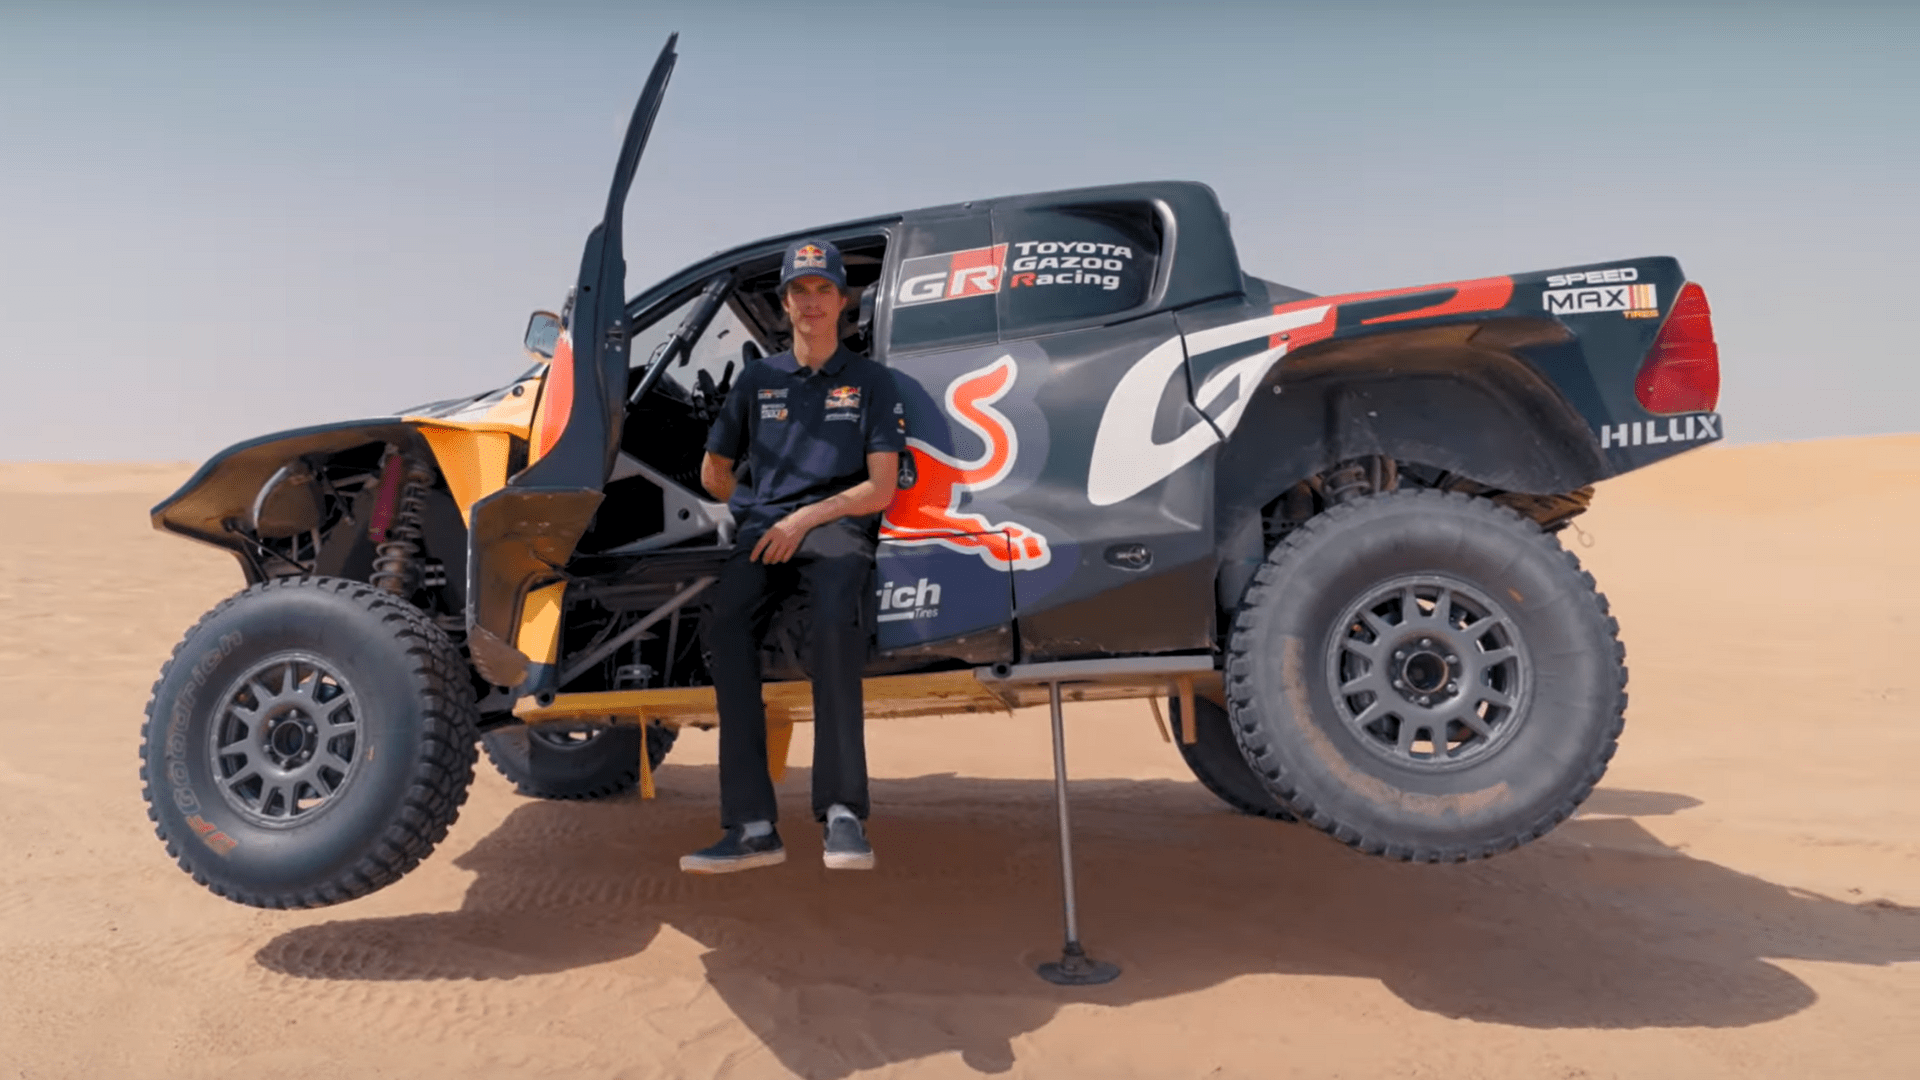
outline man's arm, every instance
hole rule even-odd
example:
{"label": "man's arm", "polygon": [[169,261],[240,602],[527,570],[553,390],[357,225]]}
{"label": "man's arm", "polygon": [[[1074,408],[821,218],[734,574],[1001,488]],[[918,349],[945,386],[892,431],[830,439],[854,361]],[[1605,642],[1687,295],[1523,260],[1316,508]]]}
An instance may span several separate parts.
{"label": "man's arm", "polygon": [[727,502],[734,492],[736,485],[734,472],[735,460],[708,451],[704,455],[701,467],[701,481],[704,488],[717,502]]}
{"label": "man's arm", "polygon": [[[756,544],[750,558],[768,564],[784,562],[791,557],[810,530],[844,517],[879,513],[889,505],[895,493],[898,474],[898,452],[877,452],[866,454],[868,478],[845,491],[793,511],[767,531]],[[703,462],[703,482],[711,484],[706,478]]]}
{"label": "man's arm", "polygon": [[707,492],[720,502],[728,501],[736,489],[734,466],[747,448],[750,432],[749,407],[753,392],[749,385],[752,381],[750,370],[742,372],[741,378],[734,383],[710,427],[704,449],[700,479]]}

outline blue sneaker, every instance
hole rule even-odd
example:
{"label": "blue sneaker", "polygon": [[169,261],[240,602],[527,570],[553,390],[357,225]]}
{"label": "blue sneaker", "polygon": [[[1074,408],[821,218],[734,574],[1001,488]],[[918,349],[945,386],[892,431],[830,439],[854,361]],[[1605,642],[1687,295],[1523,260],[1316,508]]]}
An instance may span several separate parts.
{"label": "blue sneaker", "polygon": [[826,824],[823,857],[824,865],[830,869],[861,870],[873,869],[875,862],[874,854],[858,818],[851,816],[835,816]]}
{"label": "blue sneaker", "polygon": [[782,842],[776,830],[757,837],[747,837],[743,826],[734,826],[727,830],[722,840],[707,848],[681,858],[680,867],[684,872],[696,874],[722,874],[784,863],[786,856]]}

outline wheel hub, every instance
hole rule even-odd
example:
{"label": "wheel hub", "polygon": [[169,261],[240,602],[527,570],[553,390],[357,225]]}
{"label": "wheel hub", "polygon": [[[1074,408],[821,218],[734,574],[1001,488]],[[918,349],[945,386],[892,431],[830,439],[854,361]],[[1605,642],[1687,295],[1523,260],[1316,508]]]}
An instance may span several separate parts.
{"label": "wheel hub", "polygon": [[1329,639],[1327,662],[1330,691],[1342,720],[1364,746],[1402,766],[1424,771],[1452,769],[1479,760],[1503,746],[1522,722],[1530,672],[1515,620],[1492,598],[1468,582],[1438,573],[1399,577],[1375,586],[1349,607]]}
{"label": "wheel hub", "polygon": [[1391,684],[1406,701],[1423,706],[1442,704],[1458,696],[1460,678],[1464,670],[1458,654],[1446,651],[1444,644],[1437,643],[1430,635],[1408,640],[1392,652],[1392,668],[1395,674]]}
{"label": "wheel hub", "polygon": [[209,731],[209,751],[213,776],[228,807],[254,824],[280,828],[302,822],[333,803],[358,770],[360,729],[357,699],[342,677],[325,661],[308,653],[281,653],[257,663],[231,685]]}
{"label": "wheel hub", "polygon": [[311,758],[318,730],[302,712],[294,710],[265,725],[265,749],[270,760],[283,769],[297,768]]}

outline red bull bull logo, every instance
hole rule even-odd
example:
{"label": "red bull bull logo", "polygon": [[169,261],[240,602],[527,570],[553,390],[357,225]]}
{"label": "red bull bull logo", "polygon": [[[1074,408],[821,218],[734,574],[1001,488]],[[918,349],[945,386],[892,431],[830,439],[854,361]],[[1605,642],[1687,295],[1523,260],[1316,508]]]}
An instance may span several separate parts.
{"label": "red bull bull logo", "polygon": [[992,568],[1034,571],[1049,564],[1052,551],[1046,537],[1016,522],[991,522],[986,515],[958,510],[963,495],[988,489],[1006,479],[1018,457],[1018,430],[991,405],[1012,388],[1018,367],[1011,356],[1004,356],[991,364],[956,378],[944,393],[944,411],[980,438],[986,447],[977,458],[965,462],[910,436],[907,440],[915,476],[914,486],[899,491],[884,515],[880,536],[885,540],[911,546],[935,544],[955,551],[975,553]]}
{"label": "red bull bull logo", "polygon": [[824,268],[826,265],[825,252],[817,246],[809,244],[796,249],[794,256],[793,265],[797,268]]}

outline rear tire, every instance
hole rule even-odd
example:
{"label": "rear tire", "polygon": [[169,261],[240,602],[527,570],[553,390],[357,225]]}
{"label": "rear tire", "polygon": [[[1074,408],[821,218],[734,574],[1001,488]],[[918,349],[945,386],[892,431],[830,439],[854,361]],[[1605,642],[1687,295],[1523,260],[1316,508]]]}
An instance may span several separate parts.
{"label": "rear tire", "polygon": [[267,908],[314,907],[361,897],[400,879],[444,838],[466,796],[475,765],[473,697],[460,652],[420,610],[366,584],[333,578],[280,578],[256,585],[218,605],[184,636],[156,682],[142,731],[142,789],[159,837],[182,868],[213,892],[243,904]]}
{"label": "rear tire", "polygon": [[509,726],[484,733],[480,739],[488,758],[522,795],[545,799],[588,800],[612,797],[636,790],[639,778],[639,752],[644,738],[651,769],[658,769],[677,738],[677,729],[627,723],[573,727],[553,724]]}
{"label": "rear tire", "polygon": [[1203,786],[1227,805],[1243,813],[1280,821],[1298,820],[1267,788],[1248,764],[1233,734],[1227,712],[1212,701],[1199,696],[1194,697],[1196,717],[1195,740],[1190,746],[1183,738],[1185,720],[1178,696],[1169,696],[1169,713],[1175,743],[1184,761]]}
{"label": "rear tire", "polygon": [[1235,617],[1226,676],[1234,733],[1263,785],[1304,820],[1367,853],[1409,861],[1456,861],[1489,856],[1539,837],[1570,815],[1600,781],[1624,723],[1626,668],[1615,619],[1576,559],[1533,522],[1487,500],[1427,490],[1409,490],[1357,499],[1306,522],[1273,551],[1257,572]]}

